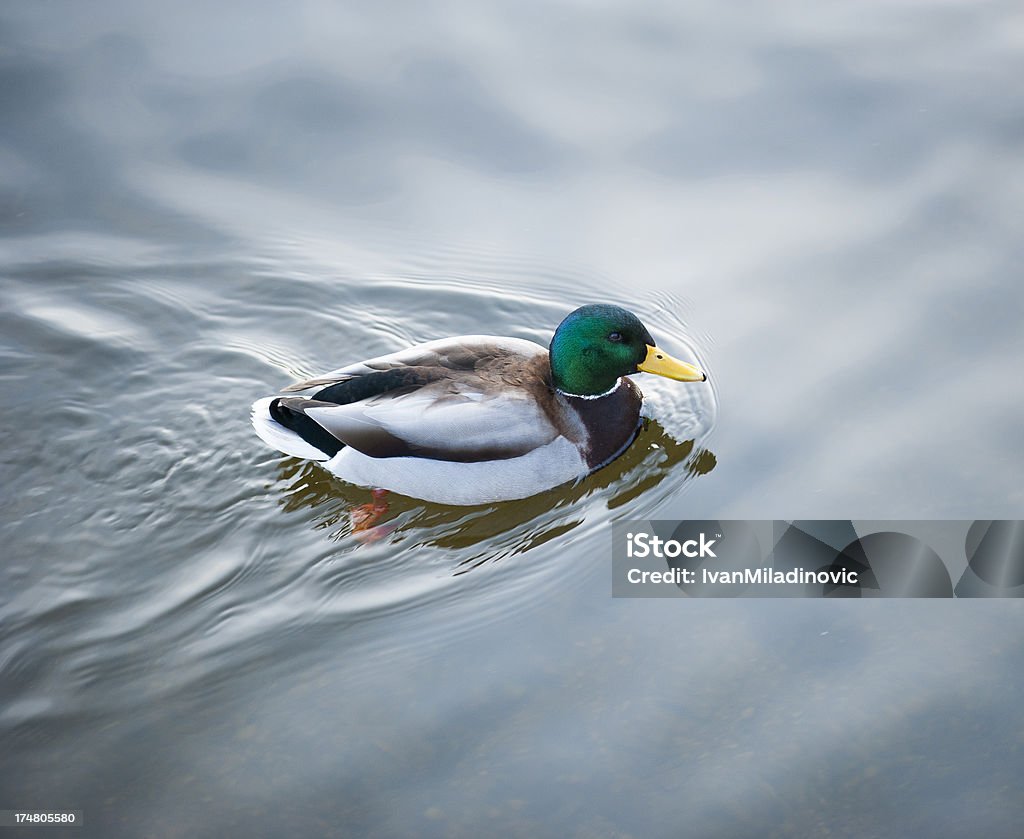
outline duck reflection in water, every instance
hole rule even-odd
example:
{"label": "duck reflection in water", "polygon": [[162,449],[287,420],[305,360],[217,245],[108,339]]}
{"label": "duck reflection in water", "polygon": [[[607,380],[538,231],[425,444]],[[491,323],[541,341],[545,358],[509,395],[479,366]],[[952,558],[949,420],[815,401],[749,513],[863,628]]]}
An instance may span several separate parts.
{"label": "duck reflection in water", "polygon": [[[582,479],[524,499],[472,506],[439,505],[395,493],[372,492],[338,479],[309,461],[286,457],[278,465],[278,477],[283,489],[279,504],[288,513],[315,510],[314,527],[328,531],[333,540],[353,537],[363,544],[387,539],[464,553],[458,560],[458,573],[496,559],[528,551],[578,527],[595,507],[609,511],[640,507],[647,508],[671,493],[677,493],[695,478],[712,472],[718,460],[710,450],[697,446],[694,440],[676,441],[656,419],[645,419],[633,444],[613,462]],[[641,509],[631,509],[629,515],[642,515]]]}

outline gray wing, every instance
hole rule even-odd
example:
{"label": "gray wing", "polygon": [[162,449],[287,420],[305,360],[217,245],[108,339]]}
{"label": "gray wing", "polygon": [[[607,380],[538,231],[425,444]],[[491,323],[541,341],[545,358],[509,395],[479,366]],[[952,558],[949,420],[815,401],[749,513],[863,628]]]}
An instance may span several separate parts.
{"label": "gray wing", "polygon": [[311,398],[282,398],[279,403],[290,411],[300,412],[344,444],[373,457],[411,456],[463,462],[503,459],[521,456],[552,441],[559,433],[536,398],[536,370],[547,351],[532,342],[485,336],[466,336],[426,344],[350,366],[292,386],[289,390],[320,388]]}
{"label": "gray wing", "polygon": [[319,376],[298,382],[284,388],[282,392],[299,392],[313,388],[323,388],[380,372],[427,371],[437,378],[446,372],[471,373],[504,360],[508,363],[524,363],[546,354],[546,350],[533,342],[521,339],[481,335],[471,335],[442,339],[421,344],[396,352],[346,366]]}

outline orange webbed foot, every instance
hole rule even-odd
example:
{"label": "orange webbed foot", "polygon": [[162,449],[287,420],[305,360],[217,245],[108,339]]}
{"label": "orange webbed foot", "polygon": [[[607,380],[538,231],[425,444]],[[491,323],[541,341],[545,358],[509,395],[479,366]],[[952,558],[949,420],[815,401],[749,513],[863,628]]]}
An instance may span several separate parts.
{"label": "orange webbed foot", "polygon": [[377,522],[388,512],[389,506],[386,499],[389,491],[384,489],[372,489],[373,502],[355,506],[350,512],[352,532],[360,541],[374,541],[381,538],[390,532],[392,528],[378,527]]}

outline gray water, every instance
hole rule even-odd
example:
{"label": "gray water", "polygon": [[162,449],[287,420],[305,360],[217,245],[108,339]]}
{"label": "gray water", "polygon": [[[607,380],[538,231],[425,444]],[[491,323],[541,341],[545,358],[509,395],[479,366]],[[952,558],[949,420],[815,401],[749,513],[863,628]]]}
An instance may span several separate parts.
{"label": "gray water", "polygon": [[[0,325],[3,515],[0,527],[0,807],[85,811],[77,836],[553,836],[1017,836],[1024,813],[1019,781],[1024,764],[1024,612],[1016,601],[612,601],[609,576],[611,522],[624,518],[1024,518],[1022,222],[1024,218],[1024,16],[1018,3],[759,4],[671,3],[164,3],[5,2],[0,17]],[[352,538],[348,511],[370,495],[261,445],[248,426],[248,404],[297,378],[443,335],[485,332],[547,341],[559,318],[580,303],[609,300],[630,306],[669,348],[689,348],[710,369],[713,390],[640,379],[657,415],[628,454],[581,485],[512,504],[460,509],[395,498],[387,537],[368,544]]]}

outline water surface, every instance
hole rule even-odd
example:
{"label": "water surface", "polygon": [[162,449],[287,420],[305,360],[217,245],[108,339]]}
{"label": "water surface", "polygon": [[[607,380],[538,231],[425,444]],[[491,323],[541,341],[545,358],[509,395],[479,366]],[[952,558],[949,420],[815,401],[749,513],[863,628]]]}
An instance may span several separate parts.
{"label": "water surface", "polygon": [[[83,810],[91,836],[764,836],[1015,835],[1024,813],[1015,783],[1024,765],[1022,612],[1017,602],[612,601],[608,575],[611,521],[626,518],[1024,518],[1021,265],[1023,16],[1014,3],[791,4],[730,9],[714,4],[225,4],[104,2],[7,4],[0,21],[0,350],[4,556],[0,580],[0,806]],[[395,499],[387,537],[368,544],[351,538],[348,511],[369,495],[263,446],[248,427],[248,405],[294,379],[444,335],[485,332],[546,341],[565,312],[592,300],[628,304],[670,351],[691,352],[712,372],[713,390],[641,378],[655,417],[626,456],[582,484],[512,504],[460,509]]]}

